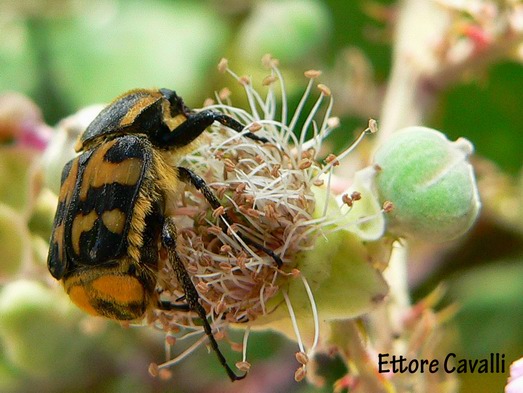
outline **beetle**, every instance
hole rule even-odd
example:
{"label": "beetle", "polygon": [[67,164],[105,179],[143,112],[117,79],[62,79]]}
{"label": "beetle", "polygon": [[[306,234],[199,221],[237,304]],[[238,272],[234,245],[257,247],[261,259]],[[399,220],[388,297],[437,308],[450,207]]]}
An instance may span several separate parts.
{"label": "beetle", "polygon": [[[60,281],[73,303],[90,314],[120,321],[141,320],[151,308],[170,309],[177,307],[159,299],[156,289],[161,249],[165,251],[184,293],[185,309],[196,313],[201,320],[211,345],[232,381],[244,378],[235,374],[220,351],[195,286],[176,250],[176,227],[172,217],[173,199],[178,196],[180,182],[191,184],[204,195],[213,209],[220,207],[220,202],[203,180],[188,168],[175,166],[177,161],[191,147],[191,143],[216,121],[237,132],[245,131],[245,126],[227,115],[211,110],[193,111],[186,106],[180,96],[170,89],[136,89],[123,94],[102,110],[81,135],[75,147],[80,155],[68,162],[63,169],[56,213],[53,226],[47,263],[51,276]],[[274,252],[240,235],[243,240],[271,256],[280,268],[282,261]],[[244,136],[263,144],[268,140],[248,132]]]}

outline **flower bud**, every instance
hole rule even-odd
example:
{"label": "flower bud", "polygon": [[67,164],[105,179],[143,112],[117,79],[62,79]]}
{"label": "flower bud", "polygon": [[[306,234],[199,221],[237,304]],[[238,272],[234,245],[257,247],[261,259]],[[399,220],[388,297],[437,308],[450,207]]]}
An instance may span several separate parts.
{"label": "flower bud", "polygon": [[435,130],[423,127],[409,127],[395,133],[375,154],[374,161],[377,171],[375,182],[381,202],[390,201],[394,207],[388,214],[388,230],[401,236],[407,236],[438,242],[452,240],[463,234],[472,226],[479,212],[480,204],[477,187],[472,167],[467,160],[474,148],[468,140],[461,138],[451,143],[443,134]]}
{"label": "flower bud", "polygon": [[60,189],[60,181],[62,169],[67,162],[77,155],[74,149],[74,145],[79,136],[87,127],[103,108],[103,105],[93,105],[82,109],[70,116],[64,119],[58,124],[54,133],[45,151],[42,159],[45,170],[45,183],[54,193],[58,194]]}
{"label": "flower bud", "polygon": [[46,287],[39,282],[26,280],[18,280],[5,285],[0,292],[0,344],[5,352],[7,362],[14,368],[19,370],[29,376],[40,378],[55,374],[59,369],[66,381],[73,381],[84,371],[86,354],[89,349],[89,343],[87,339],[79,334],[76,319],[71,313],[78,313],[72,307],[65,296]]}
{"label": "flower bud", "polygon": [[31,257],[30,253],[31,239],[23,218],[22,216],[9,206],[0,202],[0,255],[2,255],[2,262],[0,265],[0,278],[12,277],[19,273],[21,268]]}

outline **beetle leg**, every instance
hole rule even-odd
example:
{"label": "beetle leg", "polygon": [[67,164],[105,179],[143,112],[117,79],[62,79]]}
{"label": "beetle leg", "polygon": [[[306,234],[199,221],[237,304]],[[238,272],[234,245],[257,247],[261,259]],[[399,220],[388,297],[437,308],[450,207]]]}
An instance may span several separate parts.
{"label": "beetle leg", "polygon": [[[216,121],[225,126],[237,132],[241,132],[245,130],[245,126],[233,118],[227,115],[209,110],[202,112],[208,112],[207,116],[211,117],[215,121]],[[266,138],[257,136],[256,134],[250,132],[246,132],[245,136],[255,141],[266,143],[270,142]]]}
{"label": "beetle leg", "polygon": [[[164,136],[165,140],[163,142],[168,145],[181,147],[186,146],[204,132],[206,128],[213,124],[215,121],[237,132],[241,132],[245,130],[245,126],[236,120],[229,116],[221,113],[210,110],[205,110],[198,112],[189,114],[186,120],[171,132]],[[245,136],[255,141],[264,143],[268,143],[267,139],[263,137],[260,137],[248,131]]]}
{"label": "beetle leg", "polygon": [[183,289],[187,303],[189,309],[197,313],[200,318],[201,318],[204,330],[209,339],[211,347],[215,352],[220,362],[225,369],[231,381],[242,380],[247,374],[239,376],[235,374],[228,364],[224,356],[221,352],[218,345],[206,316],[206,311],[200,303],[200,297],[187,271],[176,250],[176,228],[172,217],[166,217],[162,231],[162,242],[168,253],[169,260],[176,274],[178,280]]}
{"label": "beetle leg", "polygon": [[162,310],[169,311],[175,310],[178,311],[191,311],[191,309],[188,303],[178,304],[173,303],[169,301],[163,300],[159,300],[158,303],[158,308]]}
{"label": "beetle leg", "polygon": [[[213,209],[216,209],[222,206],[220,202],[213,192],[201,177],[185,167],[178,167],[179,179],[185,183],[191,183],[196,189],[202,193]],[[246,243],[265,253],[271,257],[280,269],[283,263],[280,257],[271,250],[243,235],[239,233],[236,234]],[[223,217],[221,218],[227,222],[227,220]]]}

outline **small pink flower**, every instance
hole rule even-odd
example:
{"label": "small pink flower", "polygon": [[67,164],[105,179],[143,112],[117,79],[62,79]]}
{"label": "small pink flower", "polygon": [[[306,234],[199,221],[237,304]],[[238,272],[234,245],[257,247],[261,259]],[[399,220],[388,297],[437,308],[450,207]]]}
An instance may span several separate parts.
{"label": "small pink flower", "polygon": [[18,141],[22,146],[26,146],[34,149],[40,151],[44,151],[48,144],[51,138],[52,134],[52,129],[44,124],[23,124],[21,127],[21,133],[19,134]]}
{"label": "small pink flower", "polygon": [[505,388],[505,393],[518,393],[523,392],[523,357],[518,360],[514,361],[511,365],[510,370],[510,376],[507,384]]}
{"label": "small pink flower", "polygon": [[45,124],[40,109],[27,97],[19,93],[13,92],[5,92],[0,95],[0,141],[14,141],[17,145],[30,148],[41,152],[45,149],[51,137],[52,133],[51,128]]}

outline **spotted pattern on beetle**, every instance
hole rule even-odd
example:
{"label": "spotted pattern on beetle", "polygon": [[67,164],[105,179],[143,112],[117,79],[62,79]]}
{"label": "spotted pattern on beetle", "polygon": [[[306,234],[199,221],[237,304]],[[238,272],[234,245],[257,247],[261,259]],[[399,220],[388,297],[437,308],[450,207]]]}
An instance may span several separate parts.
{"label": "spotted pattern on beetle", "polygon": [[[140,139],[132,136],[124,136],[108,142],[84,153],[67,164],[63,172],[59,203],[52,239],[52,248],[53,258],[61,262],[54,265],[67,264],[94,265],[118,257],[125,252],[129,244],[127,236],[131,234],[137,237],[131,228],[131,221],[145,173],[150,167],[151,155]],[[136,247],[141,246],[139,238]],[[67,256],[63,255],[65,249]]]}
{"label": "spotted pattern on beetle", "polygon": [[143,314],[148,305],[151,279],[157,269],[158,257],[157,237],[162,224],[162,199],[155,185],[157,168],[153,161],[157,158],[152,147],[148,141],[133,135],[124,135],[97,145],[69,162],[62,172],[62,183],[48,260],[49,270],[55,278],[62,279],[65,289],[75,304],[92,314],[122,320],[136,319]]}

